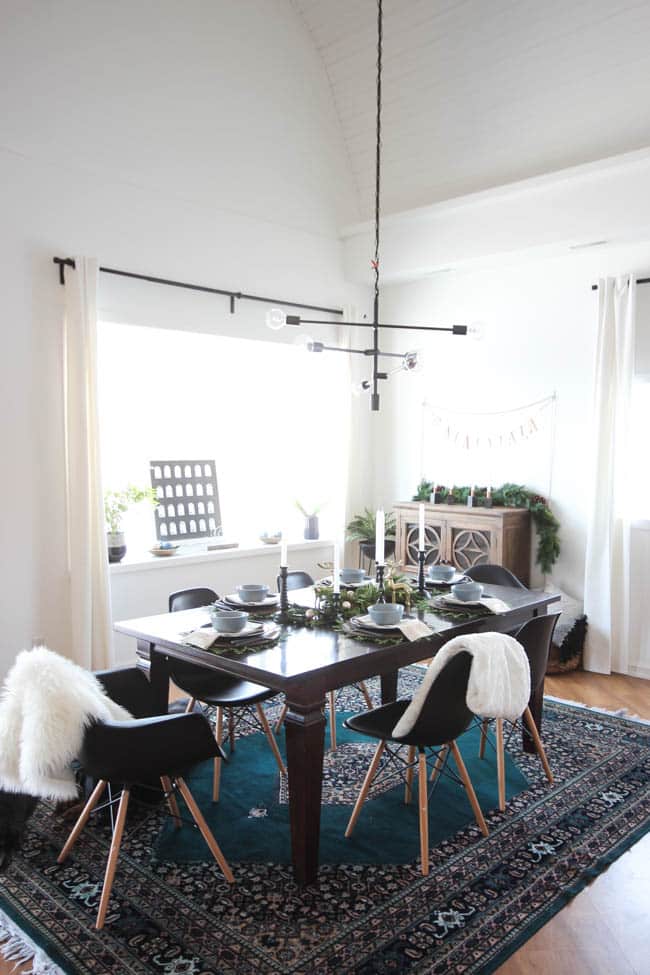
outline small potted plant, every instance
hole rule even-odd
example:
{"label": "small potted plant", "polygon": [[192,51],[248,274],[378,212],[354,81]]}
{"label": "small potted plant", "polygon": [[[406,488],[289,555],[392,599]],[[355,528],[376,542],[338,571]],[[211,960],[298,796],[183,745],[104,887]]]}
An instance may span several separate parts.
{"label": "small potted plant", "polygon": [[104,499],[104,505],[107,534],[108,559],[110,563],[116,563],[121,561],[127,550],[122,529],[122,519],[127,510],[134,504],[146,501],[155,506],[159,503],[153,488],[139,488],[129,483],[127,488],[119,491],[111,490],[105,492]]}
{"label": "small potted plant", "polygon": [[306,539],[315,540],[319,538],[319,523],[318,516],[321,506],[318,506],[312,510],[307,510],[298,500],[294,503],[305,519],[304,538]]}

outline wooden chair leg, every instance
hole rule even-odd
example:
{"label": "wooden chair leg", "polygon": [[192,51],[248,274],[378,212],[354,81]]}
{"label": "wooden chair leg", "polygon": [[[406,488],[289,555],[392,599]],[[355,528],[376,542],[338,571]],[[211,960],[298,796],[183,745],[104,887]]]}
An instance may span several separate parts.
{"label": "wooden chair leg", "polygon": [[436,758],[436,760],[430,776],[430,781],[434,782],[440,773],[443,766],[449,750],[449,746],[444,745],[440,750]]}
{"label": "wooden chair leg", "polygon": [[541,761],[548,781],[553,784],[554,779],[537,727],[529,707],[524,711],[523,717],[527,725],[534,742],[536,749]]}
{"label": "wooden chair leg", "polygon": [[406,773],[406,778],[404,800],[405,804],[410,804],[412,797],[412,787],[414,771],[412,764],[415,758],[415,746],[409,746],[408,750],[407,759],[408,765]]}
{"label": "wooden chair leg", "polygon": [[485,837],[489,832],[469,776],[456,742],[452,740],[449,744],[462,781],[465,788],[478,825]]}
{"label": "wooden chair leg", "polygon": [[103,928],[107,911],[123,834],[129,800],[129,790],[125,788],[122,791],[106,868],[105,877],[95,926],[98,931]]}
{"label": "wooden chair leg", "polygon": [[[220,781],[222,766],[222,760],[220,756],[216,756],[213,762],[213,789],[212,796],[213,802],[218,802],[220,793]],[[215,737],[218,744],[221,745],[223,740],[223,707],[218,706],[216,714],[215,731]]]}
{"label": "wooden chair leg", "polygon": [[336,691],[330,691],[328,695],[329,703],[330,745],[331,751],[335,751],[337,747],[336,726]]}
{"label": "wooden chair leg", "polygon": [[230,883],[234,883],[234,878],[228,863],[207,824],[191,792],[183,779],[176,777],[176,783],[195,822],[226,879]]}
{"label": "wooden chair leg", "polygon": [[287,772],[274,735],[271,729],[262,705],[259,702],[256,706],[258,717],[268,741],[279,768],[281,774],[286,776]]}
{"label": "wooden chair leg", "polygon": [[365,684],[362,680],[358,685],[358,687],[362,695],[369,710],[373,710],[373,703],[369,693]]}
{"label": "wooden chair leg", "polygon": [[105,789],[107,784],[106,780],[99,780],[96,786],[88,800],[63,847],[57,859],[58,864],[63,863],[67,857],[86,824],[92,812],[102,795]]}
{"label": "wooden chair leg", "polygon": [[419,819],[420,835],[421,865],[422,875],[427,876],[429,872],[429,841],[428,818],[428,775],[425,752],[421,751],[419,755]]}
{"label": "wooden chair leg", "polygon": [[374,755],[365,777],[362,787],[356,801],[345,834],[346,839],[350,837],[354,828],[362,807],[367,797],[372,782],[377,770],[378,765],[386,745],[385,741],[380,741],[377,747]]}
{"label": "wooden chair leg", "polygon": [[234,712],[233,708],[228,708],[228,727],[229,745],[229,749],[230,753],[234,752],[235,748],[235,725]]}
{"label": "wooden chair leg", "polygon": [[166,794],[166,799],[169,810],[172,816],[175,827],[180,829],[182,826],[182,822],[179,809],[176,798],[173,791],[171,780],[166,776],[161,776],[160,779],[163,789]]}
{"label": "wooden chair leg", "polygon": [[505,759],[503,729],[503,718],[497,718],[495,722],[496,734],[497,778],[498,776],[498,802],[500,811],[504,811],[506,806],[505,775]]}
{"label": "wooden chair leg", "polygon": [[185,713],[192,713],[194,709],[196,701],[196,698],[192,697],[189,700],[185,710]]}
{"label": "wooden chair leg", "polygon": [[282,708],[279,716],[274,728],[275,733],[278,734],[282,727],[288,710],[288,705],[285,703]]}
{"label": "wooden chair leg", "polygon": [[484,758],[489,722],[488,718],[481,721],[481,735],[479,747],[479,758],[482,759]]}

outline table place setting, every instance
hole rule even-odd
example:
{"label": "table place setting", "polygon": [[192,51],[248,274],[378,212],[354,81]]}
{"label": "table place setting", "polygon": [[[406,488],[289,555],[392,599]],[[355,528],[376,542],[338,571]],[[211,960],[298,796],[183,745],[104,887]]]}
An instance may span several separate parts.
{"label": "table place setting", "polygon": [[487,615],[497,615],[510,611],[510,605],[498,598],[483,595],[484,590],[482,584],[469,580],[452,586],[450,593],[439,594],[432,599],[432,606],[439,612],[463,612],[470,616],[478,611]]}

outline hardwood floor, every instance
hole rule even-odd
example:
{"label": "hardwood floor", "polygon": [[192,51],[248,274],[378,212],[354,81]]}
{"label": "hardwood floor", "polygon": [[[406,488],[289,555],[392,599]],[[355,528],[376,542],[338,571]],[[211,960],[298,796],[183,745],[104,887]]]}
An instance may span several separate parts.
{"label": "hardwood floor", "polygon": [[[552,919],[499,969],[497,975],[646,975],[650,970],[647,943],[648,922],[650,917],[650,834],[614,863]],[[620,675],[608,676],[577,672],[547,679],[546,690],[550,695],[610,710],[625,708],[631,713],[650,720],[650,682]],[[0,975],[20,975],[30,970],[31,964],[14,967],[14,963],[0,959]]]}

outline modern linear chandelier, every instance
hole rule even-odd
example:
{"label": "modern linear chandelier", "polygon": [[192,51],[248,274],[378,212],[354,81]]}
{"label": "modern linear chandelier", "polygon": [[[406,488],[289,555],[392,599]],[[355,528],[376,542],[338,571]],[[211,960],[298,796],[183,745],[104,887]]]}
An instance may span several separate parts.
{"label": "modern linear chandelier", "polygon": [[[434,332],[447,332],[457,335],[471,334],[473,329],[465,325],[440,326],[426,325],[406,325],[379,323],[380,275],[379,253],[380,249],[381,141],[383,15],[382,0],[377,0],[377,54],[375,171],[374,256],[371,262],[374,278],[373,323],[344,321],[336,324],[354,327],[373,328],[373,340],[371,348],[359,349],[327,345],[322,342],[309,340],[307,344],[308,351],[316,353],[327,352],[338,352],[365,356],[372,360],[372,375],[354,388],[354,392],[370,391],[370,407],[372,411],[379,411],[380,405],[379,386],[380,380],[387,380],[392,373],[403,371],[409,372],[417,369],[419,354],[416,350],[403,353],[385,352],[380,347],[380,329],[389,329]],[[285,326],[322,325],[331,325],[332,322],[303,318],[299,315],[287,314],[280,308],[271,308],[266,314],[266,323],[270,329],[278,330]],[[380,359],[389,358],[401,360],[400,366],[390,371],[380,368]]]}

